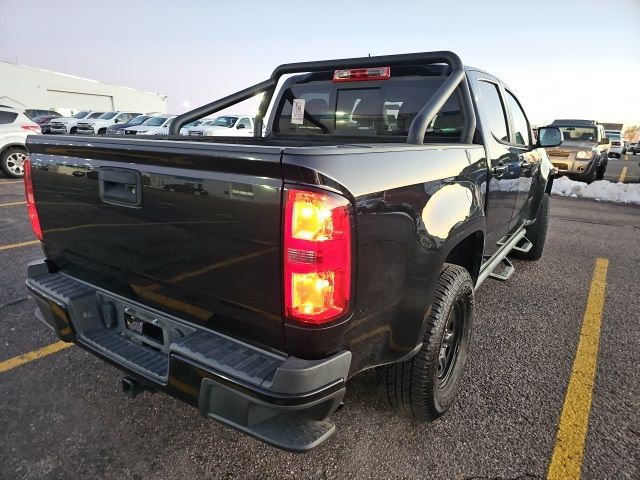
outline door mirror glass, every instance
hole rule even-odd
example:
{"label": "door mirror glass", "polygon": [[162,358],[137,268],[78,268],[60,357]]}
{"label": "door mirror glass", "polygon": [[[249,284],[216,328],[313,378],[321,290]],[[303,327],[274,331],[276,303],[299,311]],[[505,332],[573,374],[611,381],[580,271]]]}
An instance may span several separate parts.
{"label": "door mirror glass", "polygon": [[242,129],[246,128],[244,124],[243,123],[239,123],[241,124],[238,124],[237,129]]}
{"label": "door mirror glass", "polygon": [[564,138],[562,133],[560,129],[556,127],[540,127],[538,134],[538,147],[550,148],[559,146],[563,142]]}

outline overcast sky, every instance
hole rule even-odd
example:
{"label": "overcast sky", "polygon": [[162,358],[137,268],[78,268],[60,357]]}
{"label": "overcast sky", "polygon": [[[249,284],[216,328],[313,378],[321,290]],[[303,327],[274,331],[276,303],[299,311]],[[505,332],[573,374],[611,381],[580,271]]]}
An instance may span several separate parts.
{"label": "overcast sky", "polygon": [[640,124],[640,0],[523,1],[519,0],[379,1],[213,1],[199,0],[147,1],[115,0],[96,2],[0,0],[0,59],[168,95],[168,111],[177,114],[268,78],[272,69],[281,63],[335,58],[450,49],[459,54],[465,64],[482,68],[504,80],[521,100],[533,124],[543,124],[557,118],[568,117]]}

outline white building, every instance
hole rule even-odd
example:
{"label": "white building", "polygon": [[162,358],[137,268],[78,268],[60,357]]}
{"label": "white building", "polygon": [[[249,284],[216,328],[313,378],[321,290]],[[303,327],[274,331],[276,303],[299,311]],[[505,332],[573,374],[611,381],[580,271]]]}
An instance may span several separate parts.
{"label": "white building", "polygon": [[166,113],[166,96],[151,92],[141,91],[126,87],[107,84],[92,80],[33,67],[0,61],[0,105],[10,106],[20,110],[31,109],[54,110],[64,115],[72,114],[80,110],[114,111],[115,110]]}

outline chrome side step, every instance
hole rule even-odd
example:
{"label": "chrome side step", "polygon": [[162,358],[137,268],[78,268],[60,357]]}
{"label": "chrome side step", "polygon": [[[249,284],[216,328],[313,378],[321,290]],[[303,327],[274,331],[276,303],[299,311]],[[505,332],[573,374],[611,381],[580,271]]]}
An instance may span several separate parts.
{"label": "chrome side step", "polygon": [[508,280],[515,271],[515,268],[508,258],[505,257],[496,267],[489,275],[490,277],[500,281],[504,281]]}
{"label": "chrome side step", "polygon": [[533,247],[533,245],[531,241],[530,241],[525,237],[523,237],[519,243],[512,248],[513,251],[517,251],[523,253],[528,253]]}
{"label": "chrome side step", "polygon": [[[503,262],[507,256],[525,237],[526,232],[524,227],[517,231],[517,232],[508,239],[494,255],[494,256],[483,265],[482,264],[476,285],[476,289],[488,278],[490,277],[502,280],[506,280],[513,274],[514,268],[512,264],[507,260],[508,266]],[[500,265],[501,267],[496,274],[496,276],[491,275]]]}

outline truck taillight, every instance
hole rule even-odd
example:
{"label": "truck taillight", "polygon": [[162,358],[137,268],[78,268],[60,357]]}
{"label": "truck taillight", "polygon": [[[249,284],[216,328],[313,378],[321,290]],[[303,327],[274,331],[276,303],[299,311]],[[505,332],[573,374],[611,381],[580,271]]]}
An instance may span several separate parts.
{"label": "truck taillight", "polygon": [[287,189],[285,193],[284,226],[284,281],[285,309],[287,317],[302,322],[317,324],[328,322],[348,311],[351,289],[352,261],[351,256],[351,205],[346,198],[333,193],[292,189]]}
{"label": "truck taillight", "polygon": [[25,192],[28,214],[33,231],[38,239],[42,241],[43,237],[35,201],[33,189],[32,174],[31,162],[29,157],[27,157],[24,162],[23,166],[24,170],[24,178]]}
{"label": "truck taillight", "polygon": [[379,80],[385,80],[389,79],[391,74],[390,67],[379,67],[361,68],[338,70],[334,70],[333,82],[351,82],[356,81]]}

